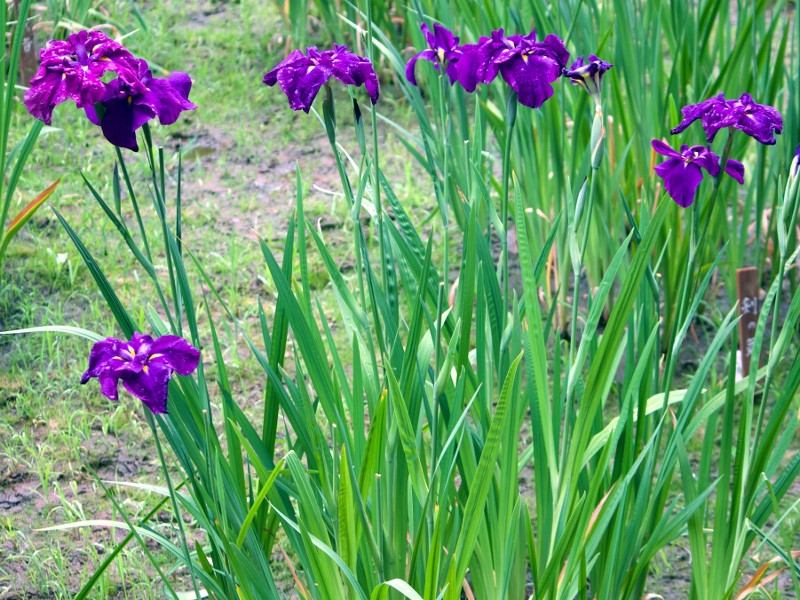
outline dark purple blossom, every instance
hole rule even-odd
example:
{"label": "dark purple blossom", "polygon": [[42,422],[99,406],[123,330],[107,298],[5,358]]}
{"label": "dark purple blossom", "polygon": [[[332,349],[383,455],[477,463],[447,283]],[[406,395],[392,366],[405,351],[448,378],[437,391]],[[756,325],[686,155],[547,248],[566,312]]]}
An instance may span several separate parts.
{"label": "dark purple blossom", "polygon": [[800,169],[800,143],[796,148],[792,162],[790,166],[790,176],[795,179]]}
{"label": "dark purple blossom", "polygon": [[[669,158],[655,167],[655,172],[664,179],[666,190],[675,201],[682,207],[687,207],[692,204],[696,190],[703,178],[703,169],[713,177],[718,177],[720,170],[719,157],[704,146],[691,146],[683,145],[679,153],[663,142],[655,139],[651,143],[654,150],[658,153]],[[744,167],[740,162],[730,159],[727,163],[725,172],[736,180],[739,184],[743,184]]]}
{"label": "dark purple blossom", "polygon": [[138,151],[135,132],[139,128],[147,121],[157,116],[162,126],[174,123],[182,111],[197,109],[196,105],[188,100],[192,82],[188,74],[178,71],[173,72],[166,78],[154,78],[145,60],[139,60],[137,73],[144,90],[130,86],[119,77],[108,84],[106,95],[102,101],[102,115],[98,115],[94,105],[85,107],[86,115],[92,123],[101,126],[104,136],[113,145]]}
{"label": "dark purple blossom", "polygon": [[435,22],[433,26],[434,30],[432,34],[426,23],[422,23],[421,29],[425,36],[429,48],[418,53],[409,61],[406,67],[406,77],[411,84],[417,85],[414,72],[416,63],[420,58],[434,62],[436,70],[444,67],[452,85],[457,78],[456,63],[462,53],[458,45],[460,39],[454,36],[450,31]]}
{"label": "dark purple blossom", "polygon": [[138,398],[154,413],[167,413],[168,383],[174,370],[182,375],[189,375],[197,369],[200,359],[200,352],[182,338],[171,335],[161,336],[155,340],[150,336],[135,332],[131,341],[124,341],[109,337],[95,343],[90,353],[88,370],[81,377],[81,384],[85,384],[93,377],[98,377],[103,395],[114,401],[118,401],[118,382],[121,380],[125,389]]}
{"label": "dark purple blossom", "polygon": [[555,35],[548,35],[543,42],[536,42],[535,30],[525,36],[516,35],[505,37],[502,29],[493,32],[490,38],[482,37],[477,44],[466,45],[461,47],[462,54],[456,65],[458,80],[468,92],[474,91],[478,83],[489,84],[499,74],[517,92],[519,103],[532,108],[537,108],[553,95],[552,82],[557,80],[566,64],[569,54],[561,40]]}
{"label": "dark purple blossom", "polygon": [[268,87],[278,83],[289,99],[290,107],[295,110],[304,110],[307,114],[319,90],[332,77],[348,85],[365,86],[373,105],[377,102],[379,95],[379,82],[371,62],[367,59],[348,52],[346,46],[336,45],[334,50],[318,51],[316,47],[307,47],[307,56],[298,50],[292,51],[283,61],[264,76],[263,81]]}
{"label": "dark purple blossom", "polygon": [[590,55],[587,63],[581,56],[576,60],[569,69],[563,69],[563,75],[570,78],[572,84],[582,86],[599,104],[603,74],[614,66],[594,55]]}
{"label": "dark purple blossom", "polygon": [[740,130],[766,145],[772,145],[776,143],[774,134],[780,134],[782,130],[782,115],[774,107],[755,103],[750,95],[745,92],[739,100],[726,100],[721,92],[719,95],[698,104],[685,106],[681,111],[684,118],[678,126],[671,130],[672,135],[682,132],[694,121],[700,119],[703,129],[706,134],[708,143],[712,142],[717,132],[721,129],[731,127]]}
{"label": "dark purple blossom", "polygon": [[50,41],[40,52],[41,63],[37,74],[31,79],[29,88],[24,94],[24,103],[31,114],[49,125],[54,107],[69,99],[74,100],[80,108],[93,105],[105,98],[107,85],[101,78],[108,71],[114,71],[125,84],[140,92],[144,92],[144,85],[138,80],[136,59],[120,44],[110,39],[102,32],[85,30],[71,36],[65,41]]}

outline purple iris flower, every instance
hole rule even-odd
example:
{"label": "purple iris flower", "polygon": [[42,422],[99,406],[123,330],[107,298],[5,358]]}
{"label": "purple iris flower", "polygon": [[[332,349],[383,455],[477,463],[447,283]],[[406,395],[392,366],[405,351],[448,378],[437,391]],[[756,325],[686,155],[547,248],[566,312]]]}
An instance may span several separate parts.
{"label": "purple iris flower", "polygon": [[[674,150],[664,142],[654,139],[651,143],[654,150],[658,153],[669,158],[655,167],[655,172],[664,179],[666,190],[675,201],[682,207],[688,207],[693,203],[695,192],[703,178],[703,169],[713,177],[718,177],[720,170],[719,157],[704,146],[692,146],[682,145],[680,153]],[[744,166],[740,162],[730,159],[727,163],[725,172],[735,179],[739,184],[743,184]]]}
{"label": "purple iris flower", "polygon": [[478,83],[488,84],[499,74],[517,92],[519,103],[532,108],[540,107],[554,93],[551,83],[557,80],[566,64],[569,54],[561,40],[555,35],[548,35],[543,42],[536,42],[536,32],[532,31],[528,36],[515,35],[506,37],[502,29],[492,32],[491,38],[482,37],[477,44],[461,46],[462,55],[456,64],[458,79],[468,92],[474,91]]}
{"label": "purple iris flower", "polygon": [[790,166],[790,176],[795,179],[800,169],[800,143],[796,149],[792,162]]}
{"label": "purple iris flower", "polygon": [[411,84],[417,85],[414,73],[416,63],[420,58],[432,61],[438,71],[443,65],[452,85],[456,81],[457,77],[456,63],[462,54],[458,44],[460,39],[454,36],[450,31],[435,22],[433,26],[434,30],[432,34],[426,23],[422,23],[421,27],[430,48],[417,53],[406,65],[406,77]]}
{"label": "purple iris flower", "polygon": [[371,62],[367,59],[348,52],[346,46],[335,45],[335,49],[320,52],[316,47],[307,47],[307,56],[298,50],[292,51],[283,61],[264,76],[263,81],[268,87],[278,83],[289,99],[290,107],[294,110],[304,110],[307,114],[319,90],[332,76],[345,84],[359,86],[364,85],[374,106],[379,96],[379,82]]}
{"label": "purple iris flower", "polygon": [[118,383],[121,379],[125,389],[138,398],[154,413],[167,413],[168,383],[174,370],[182,375],[189,375],[197,369],[200,359],[200,352],[182,338],[171,335],[161,336],[155,340],[150,336],[135,332],[130,342],[109,337],[95,343],[90,353],[88,370],[81,377],[81,384],[86,384],[93,376],[99,379],[102,393],[111,400],[118,401]]}
{"label": "purple iris flower", "polygon": [[681,111],[684,118],[678,126],[670,131],[673,135],[682,132],[695,120],[700,119],[703,129],[706,134],[708,143],[712,142],[717,132],[721,129],[731,127],[740,130],[766,145],[772,145],[776,143],[774,134],[780,134],[782,130],[782,115],[774,107],[755,103],[750,95],[745,92],[739,100],[726,100],[721,92],[719,95],[698,104],[685,106]]}
{"label": "purple iris flower", "polygon": [[136,59],[120,44],[110,39],[101,31],[84,31],[70,35],[67,41],[50,41],[40,52],[41,63],[37,74],[31,79],[29,89],[24,92],[24,104],[33,116],[49,125],[54,107],[68,99],[73,99],[79,108],[93,105],[105,98],[107,85],[101,78],[107,70],[114,71],[125,84],[140,92],[145,92],[144,85],[138,80]]}
{"label": "purple iris flower", "polygon": [[112,80],[107,86],[106,94],[102,101],[102,115],[98,115],[94,105],[84,107],[87,116],[92,123],[101,126],[104,136],[113,145],[138,151],[135,131],[149,120],[157,116],[162,126],[174,123],[182,111],[195,109],[198,107],[188,100],[192,82],[188,74],[178,71],[173,72],[166,78],[154,78],[145,60],[139,60],[137,68],[138,80],[143,86],[143,90],[130,86],[120,78]]}
{"label": "purple iris flower", "polygon": [[600,59],[593,54],[589,56],[588,62],[585,62],[583,57],[579,57],[572,65],[569,69],[563,69],[563,76],[570,78],[572,84],[582,86],[599,104],[602,80],[604,73],[613,67],[613,65]]}

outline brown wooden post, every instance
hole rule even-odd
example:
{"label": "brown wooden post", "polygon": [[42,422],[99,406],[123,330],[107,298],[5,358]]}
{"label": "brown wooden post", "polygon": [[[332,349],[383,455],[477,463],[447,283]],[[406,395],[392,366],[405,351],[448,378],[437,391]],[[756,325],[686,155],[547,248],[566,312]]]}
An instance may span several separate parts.
{"label": "brown wooden post", "polygon": [[[17,83],[24,86],[27,86],[38,70],[39,57],[36,45],[36,40],[31,22],[28,18],[31,15],[22,15],[25,20],[23,37],[20,52],[18,79]],[[17,19],[20,19],[19,10],[20,0],[14,0],[14,13]]]}
{"label": "brown wooden post", "polygon": [[[758,272],[755,266],[737,269],[736,277],[740,319],[739,324],[740,349],[742,361],[742,374],[746,377],[749,373],[752,358],[753,346],[756,328],[760,312],[759,297]],[[759,364],[759,357],[755,357],[756,369]]]}

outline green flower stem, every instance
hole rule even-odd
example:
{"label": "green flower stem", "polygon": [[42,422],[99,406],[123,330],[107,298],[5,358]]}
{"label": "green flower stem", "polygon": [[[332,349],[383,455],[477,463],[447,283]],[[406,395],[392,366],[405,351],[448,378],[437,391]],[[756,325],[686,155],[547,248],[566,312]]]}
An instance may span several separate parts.
{"label": "green flower stem", "polygon": [[507,117],[503,157],[502,188],[502,243],[503,265],[502,271],[503,287],[503,308],[502,313],[503,319],[501,331],[504,331],[508,317],[508,310],[510,298],[509,289],[508,237],[508,222],[509,184],[511,168],[510,159],[513,136],[513,130],[515,125],[517,112],[517,93],[509,86],[506,101]]}
{"label": "green flower stem", "polygon": [[196,598],[200,598],[199,587],[192,566],[190,553],[187,541],[186,534],[181,512],[175,491],[167,467],[153,414],[149,409],[145,409],[145,414],[147,422],[153,434],[159,460],[166,481],[178,526],[183,550],[187,568],[189,569]]}
{"label": "green flower stem", "polygon": [[175,334],[182,337],[181,299],[175,275],[175,270],[168,242],[168,236],[164,190],[163,155],[160,161],[161,169],[156,166],[154,148],[149,124],[145,123],[142,128],[144,136],[146,153],[151,172],[151,178],[155,191],[154,198],[161,223],[165,254],[166,256],[174,309],[174,322]]}
{"label": "green flower stem", "polygon": [[[592,214],[597,181],[598,169],[592,168],[591,178],[586,210],[586,222],[584,228],[577,267],[573,273],[574,280],[573,289],[572,316],[570,327],[570,364],[573,359],[573,354],[577,345],[576,343],[579,297],[580,276],[583,266],[583,262],[587,244]],[[576,220],[573,229],[577,232],[579,224]]]}
{"label": "green flower stem", "polygon": [[[373,171],[374,175],[373,190],[375,207],[377,214],[377,220],[379,239],[379,248],[381,263],[381,283],[385,292],[389,294],[388,282],[388,278],[386,270],[386,257],[384,231],[384,216],[382,208],[382,203],[380,191],[380,181],[377,116],[374,105],[370,111],[371,117],[373,144]],[[372,9],[372,4],[370,0],[366,0],[367,26],[367,52],[368,58],[372,61],[374,57]]]}

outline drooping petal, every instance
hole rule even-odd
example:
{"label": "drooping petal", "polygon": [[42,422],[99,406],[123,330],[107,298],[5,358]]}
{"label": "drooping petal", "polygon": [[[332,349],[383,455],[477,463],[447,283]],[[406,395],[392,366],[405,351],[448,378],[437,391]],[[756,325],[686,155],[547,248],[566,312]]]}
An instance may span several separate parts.
{"label": "drooping petal", "polygon": [[158,117],[161,125],[169,125],[175,123],[182,111],[193,110],[198,107],[187,99],[188,98],[192,83],[187,73],[177,71],[170,74],[167,78],[159,79],[154,78],[148,85],[149,92],[134,99],[135,103],[148,105]]}
{"label": "drooping petal", "polygon": [[52,113],[56,105],[61,102],[56,98],[66,98],[64,82],[64,77],[60,72],[44,72],[34,86],[31,80],[32,85],[24,92],[23,99],[25,105],[31,115],[49,125],[51,124]]}
{"label": "drooping petal", "polygon": [[121,376],[120,372],[111,371],[100,373],[98,377],[101,388],[101,393],[114,402],[118,402],[118,382]]}
{"label": "drooping petal", "polygon": [[436,53],[430,49],[426,49],[416,54],[408,63],[406,67],[406,79],[413,85],[417,85],[415,74],[415,64],[420,58],[436,62]]}
{"label": "drooping petal", "polygon": [[700,118],[706,135],[710,144],[719,129],[732,125],[737,119],[731,114],[731,107],[728,102],[724,99],[724,93],[697,104],[684,106],[681,111],[684,118],[679,125],[672,129],[670,133],[674,135],[683,131],[692,123]]}
{"label": "drooping petal", "polygon": [[160,337],[151,345],[148,366],[158,363],[166,365],[177,372],[182,375],[189,375],[197,369],[200,359],[201,353],[184,339],[178,336],[166,335]]}
{"label": "drooping petal", "polygon": [[304,67],[307,69],[311,62],[300,50],[293,50],[284,60],[271,70],[264,75],[263,82],[270,87],[275,85],[278,80],[278,73],[285,68],[289,67],[298,68]]}
{"label": "drooping petal", "polygon": [[651,143],[652,148],[659,154],[672,158],[677,158],[681,159],[683,158],[681,154],[662,141],[661,140],[653,139]]}
{"label": "drooping petal", "polygon": [[139,399],[155,414],[162,414],[167,412],[168,383],[171,377],[171,368],[165,364],[151,362],[138,373],[128,372],[121,374],[120,378],[126,390]]}
{"label": "drooping petal", "polygon": [[[558,71],[559,75],[569,59],[569,53],[561,39],[554,34],[548,34],[544,41],[535,44],[534,50],[537,54],[541,54],[549,57],[559,66]],[[596,56],[593,60],[597,60]]]}
{"label": "drooping petal", "polygon": [[674,201],[684,208],[690,206],[694,200],[694,196],[697,188],[702,180],[702,172],[699,166],[692,163],[687,164],[682,160],[675,158],[671,158],[655,167],[655,172],[664,179],[665,187],[667,191]]}
{"label": "drooping petal", "polygon": [[773,134],[782,134],[782,115],[774,107],[755,103],[750,95],[745,93],[739,100],[733,103],[742,110],[733,126],[765,145],[774,145],[776,141]]}
{"label": "drooping petal", "polygon": [[138,151],[138,145],[136,139],[136,130],[149,120],[156,116],[155,111],[148,106],[133,103],[131,97],[123,99],[112,99],[103,103],[105,111],[100,124],[105,138],[113,145],[134,151]]}
{"label": "drooping petal", "polygon": [[719,157],[715,154],[711,152],[706,148],[702,146],[694,146],[684,151],[684,157],[688,157],[693,162],[704,169],[713,177],[718,177],[720,167],[719,162]]}
{"label": "drooping petal", "polygon": [[469,44],[461,47],[461,55],[457,63],[451,66],[455,70],[456,79],[467,92],[471,93],[475,91],[478,83],[482,82],[481,69],[482,54],[477,44]]}
{"label": "drooping petal", "polygon": [[549,57],[535,55],[521,56],[517,55],[511,60],[503,64],[500,68],[503,78],[517,93],[520,104],[533,108],[537,108],[553,95],[554,91],[551,82],[556,80],[560,73],[560,66]]}
{"label": "drooping petal", "polygon": [[740,162],[733,159],[729,159],[726,165],[725,172],[737,181],[740,185],[744,183],[744,165]]}
{"label": "drooping petal", "polygon": [[98,377],[99,373],[106,367],[108,362],[116,356],[118,357],[119,341],[114,338],[108,338],[94,343],[90,352],[88,368],[82,376],[80,382],[81,384],[85,384],[93,377]]}
{"label": "drooping petal", "polygon": [[277,81],[289,100],[290,106],[293,110],[304,110],[307,114],[320,88],[330,79],[330,71],[324,65],[293,64],[285,67],[278,72]]}
{"label": "drooping petal", "polygon": [[379,86],[378,79],[371,62],[367,59],[356,55],[346,50],[346,46],[338,46],[330,58],[330,71],[332,76],[346,84],[358,86],[364,84],[373,105],[377,102],[379,94]]}

